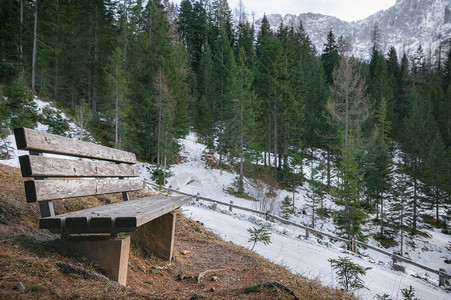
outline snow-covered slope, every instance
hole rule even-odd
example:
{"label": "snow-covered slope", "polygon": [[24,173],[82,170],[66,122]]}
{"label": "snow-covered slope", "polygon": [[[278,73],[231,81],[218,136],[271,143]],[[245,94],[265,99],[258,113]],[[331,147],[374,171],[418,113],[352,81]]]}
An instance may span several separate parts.
{"label": "snow-covered slope", "polygon": [[[362,290],[356,293],[364,299],[375,299],[376,295],[388,294],[394,299],[401,299],[401,289],[413,286],[419,299],[449,299],[451,294],[438,286],[438,277],[406,264],[406,273],[394,271],[391,267],[391,259],[384,255],[373,251],[360,249],[362,255],[355,255],[344,249],[341,243],[334,243],[326,239],[320,239],[312,236],[308,239],[304,239],[304,231],[294,227],[267,221],[251,213],[235,210],[231,213],[228,208],[207,202],[199,201],[185,206],[183,211],[186,216],[202,222],[209,228],[226,240],[250,248],[248,228],[257,227],[264,224],[272,231],[271,244],[267,246],[258,243],[254,250],[265,257],[290,269],[294,272],[312,278],[319,278],[324,284],[335,286],[334,274],[327,259],[342,256],[350,257],[354,262],[366,267],[371,267],[364,279],[369,290]],[[226,192],[232,186],[236,174],[216,169],[211,169],[205,166],[205,147],[197,143],[195,134],[191,134],[180,141],[184,148],[182,155],[186,157],[183,163],[172,167],[173,176],[167,185],[186,193],[197,194],[228,203],[232,201],[241,206],[260,210],[258,202],[235,197]],[[435,230],[431,230],[432,239],[415,239],[415,248],[410,248],[410,257],[416,261],[435,269],[443,268],[451,274],[451,268],[443,262],[445,257],[451,256],[451,252],[446,248],[450,242],[449,237]],[[297,214],[289,219],[300,224],[308,224],[309,216],[302,213],[305,208],[305,190],[298,190],[296,198]],[[334,233],[332,218],[325,218],[317,221],[317,228],[330,233]],[[289,192],[277,189],[274,206],[274,214],[279,211],[280,202]],[[263,186],[257,187],[248,179],[246,189],[250,196],[258,198],[259,190]],[[334,208],[333,202],[326,201],[325,206]],[[369,243],[378,247],[378,242],[371,239]]]}
{"label": "snow-covered slope", "polygon": [[[431,56],[432,61],[437,60],[436,56],[441,42],[451,42],[451,0],[398,0],[395,5],[388,9],[380,11],[362,20],[355,22],[347,22],[334,17],[311,13],[297,15],[289,14],[283,17],[278,14],[267,15],[271,28],[275,31],[281,22],[287,25],[299,26],[301,19],[306,31],[316,47],[317,51],[321,52],[324,46],[328,32],[332,30],[337,39],[341,36],[350,38],[353,46],[353,54],[357,57],[364,59],[369,59],[372,45],[372,34],[376,24],[380,30],[380,46],[383,53],[387,53],[388,49],[393,45],[400,56],[404,52],[409,55],[416,51],[419,45],[423,46],[425,57]],[[255,22],[258,28],[261,23],[261,18]],[[445,46],[443,50],[449,49]]]}
{"label": "snow-covered slope", "polygon": [[[369,289],[357,292],[364,299],[375,299],[375,295],[389,294],[392,299],[401,299],[401,289],[413,286],[419,299],[450,299],[451,293],[439,287],[437,275],[427,273],[420,269],[405,264],[406,273],[398,272],[391,269],[391,262],[388,257],[373,251],[360,249],[362,254],[358,256],[343,249],[341,242],[334,243],[326,239],[317,238],[311,235],[309,239],[304,239],[304,231],[295,227],[266,221],[258,216],[237,210],[229,211],[228,207],[222,207],[206,202],[198,201],[185,206],[183,212],[187,216],[204,223],[206,227],[217,233],[224,239],[246,247],[250,247],[247,229],[264,225],[268,226],[272,234],[270,246],[256,244],[255,251],[265,257],[290,269],[294,272],[312,278],[318,278],[325,284],[335,286],[334,274],[327,259],[342,256],[350,257],[355,263],[372,268],[363,279]],[[173,175],[169,180],[169,185],[173,188],[193,194],[198,194],[228,203],[232,201],[238,205],[260,210],[272,209],[275,215],[280,211],[280,202],[288,195],[292,195],[287,191],[277,189],[273,202],[270,198],[263,209],[263,203],[232,196],[226,192],[233,184],[236,174],[206,167],[205,160],[206,155],[214,160],[215,154],[207,154],[205,146],[197,143],[196,135],[192,133],[180,141],[185,159],[181,164],[174,165],[171,170]],[[434,229],[426,230],[431,237],[410,239],[411,245],[406,247],[410,258],[419,263],[435,269],[442,268],[451,275],[451,266],[445,264],[444,259],[451,259],[451,242],[449,237]],[[296,194],[296,214],[289,220],[304,225],[309,224],[309,217],[305,199],[305,190],[299,189]],[[266,186],[246,179],[246,190],[250,196],[260,200],[267,192]],[[334,234],[335,228],[331,218],[317,219],[315,228]],[[11,157],[7,160],[0,160],[1,163],[17,167],[20,151],[15,150],[15,142],[11,134]],[[147,164],[140,163],[141,176],[150,181],[149,171],[152,167]],[[51,104],[35,99],[39,110]],[[325,206],[332,209],[336,206],[330,199],[326,199]],[[38,124],[38,130],[47,130],[46,125]],[[77,132],[76,124],[70,124],[71,131]],[[370,239],[369,244],[379,246],[375,240]],[[308,167],[304,171],[309,174]],[[393,252],[398,249],[388,249]]]}

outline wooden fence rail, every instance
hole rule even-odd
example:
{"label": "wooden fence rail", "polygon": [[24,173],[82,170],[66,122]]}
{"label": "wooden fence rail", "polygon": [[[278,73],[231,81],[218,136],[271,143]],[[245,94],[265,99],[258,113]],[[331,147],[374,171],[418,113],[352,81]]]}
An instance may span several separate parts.
{"label": "wooden fence rail", "polygon": [[298,224],[267,212],[263,212],[258,210],[247,208],[232,203],[234,202],[229,203],[200,196],[199,194],[195,195],[168,188],[146,181],[143,181],[147,184],[161,188],[171,192],[177,193],[182,195],[194,197],[197,200],[202,200],[226,206],[230,208],[234,208],[264,216],[267,218],[276,220],[284,224],[291,225],[305,230],[305,235],[307,239],[309,237],[309,233],[313,233],[318,235],[325,236],[333,240],[336,240],[351,245],[352,252],[357,253],[357,245],[373,250],[388,256],[394,260],[401,261],[435,274],[439,275],[439,285],[445,285],[445,279],[451,279],[451,275],[446,273],[443,269],[437,270],[431,268],[420,264],[406,258],[386,251],[380,248],[355,240],[350,240],[317,230],[308,226]]}

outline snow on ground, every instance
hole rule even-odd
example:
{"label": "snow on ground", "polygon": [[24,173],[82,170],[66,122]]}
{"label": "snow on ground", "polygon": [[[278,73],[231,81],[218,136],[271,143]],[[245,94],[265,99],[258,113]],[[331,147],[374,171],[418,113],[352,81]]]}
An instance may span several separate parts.
{"label": "snow on ground", "polygon": [[[303,230],[295,227],[267,221],[251,213],[234,210],[230,213],[229,208],[203,201],[197,201],[184,206],[183,211],[186,216],[199,221],[227,241],[250,248],[247,229],[266,225],[272,233],[270,245],[266,246],[257,243],[254,250],[264,257],[288,268],[295,273],[311,278],[319,278],[325,285],[336,286],[334,274],[327,259],[347,256],[360,265],[372,268],[363,279],[369,289],[356,292],[364,299],[376,299],[376,295],[387,293],[394,299],[402,299],[401,288],[414,287],[416,296],[420,299],[451,299],[451,294],[438,286],[438,276],[408,265],[403,264],[407,269],[405,274],[391,270],[390,260],[387,256],[373,251],[359,249],[364,252],[359,256],[343,249],[341,243],[333,243],[327,239],[320,239],[311,235],[309,239],[305,239]],[[206,167],[203,155],[207,153],[205,146],[197,143],[197,136],[191,132],[186,138],[180,140],[185,158],[184,162],[171,168],[172,177],[168,181],[168,186],[181,191],[227,202],[233,201],[237,205],[260,210],[272,209],[274,214],[280,213],[279,205],[285,196],[291,196],[291,192],[279,190],[276,197],[264,205],[258,202],[235,197],[226,192],[233,184],[236,174]],[[410,259],[435,269],[443,268],[451,275],[451,268],[443,263],[444,259],[451,257],[451,252],[447,248],[451,243],[449,236],[443,234],[437,229],[427,230],[432,238],[415,238],[413,247],[408,248]],[[296,214],[289,220],[306,226],[310,224],[309,210],[306,206],[305,197],[305,187],[296,191]],[[9,160],[0,160],[2,164],[19,167],[18,157],[27,151],[16,151],[14,135],[10,135],[7,139],[12,149]],[[261,199],[265,186],[255,184],[251,181],[246,181],[245,190],[256,199]],[[334,226],[331,218],[317,219],[315,228],[334,234]],[[151,182],[152,165],[139,163],[142,178]],[[35,99],[39,112],[45,107],[52,108],[50,103]],[[336,205],[326,198],[325,207],[333,209]],[[71,134],[78,132],[76,125],[69,122]],[[49,127],[39,123],[36,129],[46,131]],[[303,171],[308,178],[310,171],[307,164]],[[369,243],[378,247],[377,242],[370,238]],[[64,118],[68,119],[63,112],[59,112]]]}
{"label": "snow on ground", "polygon": [[[411,286],[415,289],[415,295],[420,299],[449,299],[451,294],[438,286],[438,276],[434,274],[428,274],[423,270],[403,264],[406,268],[406,273],[398,272],[391,269],[391,259],[384,255],[374,251],[359,249],[364,253],[356,255],[344,249],[341,243],[333,243],[326,239],[320,239],[312,236],[308,239],[304,239],[304,230],[290,226],[269,222],[254,214],[234,209],[231,213],[227,207],[203,201],[198,201],[185,206],[183,211],[186,216],[199,221],[227,241],[249,248],[252,244],[248,241],[249,235],[246,229],[263,225],[267,225],[272,233],[271,244],[267,246],[257,243],[254,250],[264,257],[288,268],[295,273],[312,278],[319,278],[325,285],[336,286],[334,279],[335,273],[331,268],[328,259],[346,256],[362,266],[371,268],[363,279],[369,290],[361,290],[356,293],[363,299],[376,299],[376,295],[388,294],[394,299],[402,299],[401,289]],[[235,197],[225,191],[232,186],[236,175],[222,170],[206,168],[203,156],[206,152],[205,146],[197,143],[196,135],[192,133],[180,141],[184,149],[182,155],[186,156],[186,160],[181,164],[172,166],[171,170],[173,177],[169,179],[169,187],[188,193],[195,194],[228,203],[232,201],[238,205],[256,209],[260,209],[257,202]],[[449,237],[436,230],[430,233],[434,236],[430,241],[417,240],[416,252],[410,254],[415,261],[435,269],[444,268],[450,275],[451,269],[443,264],[443,257],[449,257],[451,253],[445,247],[450,241]],[[316,227],[333,234],[334,227],[329,217],[318,221]],[[305,210],[305,190],[297,190],[296,206],[299,211]],[[305,225],[309,225],[309,216],[300,213],[289,220]],[[246,190],[252,195],[257,195],[256,187],[247,181]],[[278,191],[276,203],[282,201],[284,197],[292,194],[286,191]],[[332,201],[327,201],[325,205],[329,207],[333,206]],[[274,205],[274,213],[278,213],[278,205]],[[375,241],[371,239],[370,244],[377,245]],[[423,251],[425,245],[430,251]]]}
{"label": "snow on ground", "polygon": [[[67,120],[69,126],[69,130],[65,133],[67,137],[68,136],[77,136],[80,130],[78,126],[62,111],[56,108],[49,102],[44,101],[39,99],[35,95],[34,100],[36,106],[36,110],[38,114],[43,114],[44,109],[48,109],[60,115],[63,119]],[[28,151],[17,150],[15,138],[13,133],[12,133],[6,137],[6,142],[11,150],[9,153],[8,159],[2,160],[0,158],[0,164],[8,165],[10,166],[19,168],[19,164],[18,157],[22,155],[27,155]],[[50,126],[37,122],[36,130],[40,131],[47,132]],[[92,142],[94,142],[94,139],[89,132],[83,130],[83,136],[88,138]]]}

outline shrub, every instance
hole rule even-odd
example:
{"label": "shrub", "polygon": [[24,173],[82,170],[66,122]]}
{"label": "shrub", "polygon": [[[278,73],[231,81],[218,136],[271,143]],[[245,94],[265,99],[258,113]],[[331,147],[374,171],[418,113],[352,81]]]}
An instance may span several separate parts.
{"label": "shrub", "polygon": [[348,258],[344,257],[340,257],[337,259],[329,259],[328,261],[330,262],[333,269],[336,270],[337,280],[342,287],[348,291],[359,290],[357,289],[367,288],[364,286],[364,282],[360,277],[362,275],[366,275],[366,271],[372,268],[369,267],[367,269],[360,265],[354,263]]}
{"label": "shrub", "polygon": [[252,227],[254,228],[248,228],[247,231],[248,231],[250,235],[249,242],[253,242],[253,244],[251,248],[251,250],[253,250],[257,242],[261,242],[265,245],[267,245],[271,243],[271,233],[265,228],[264,227],[258,228]]}

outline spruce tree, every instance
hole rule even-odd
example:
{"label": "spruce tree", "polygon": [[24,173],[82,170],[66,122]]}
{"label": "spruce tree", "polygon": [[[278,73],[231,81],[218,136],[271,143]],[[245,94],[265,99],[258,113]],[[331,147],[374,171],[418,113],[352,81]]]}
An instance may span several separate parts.
{"label": "spruce tree", "polygon": [[440,206],[445,198],[444,190],[449,182],[449,178],[447,172],[447,164],[443,162],[446,161],[446,149],[440,134],[438,131],[430,147],[428,155],[424,163],[424,177],[427,184],[431,186],[428,195],[431,203],[435,208],[435,217],[436,225],[439,225],[440,221],[439,216],[439,210]]}
{"label": "spruce tree", "polygon": [[414,89],[409,100],[411,104],[408,117],[404,121],[404,137],[401,146],[405,153],[406,171],[412,176],[413,198],[412,204],[413,212],[411,228],[411,233],[416,234],[417,230],[418,208],[420,204],[420,190],[422,184],[419,179],[422,172],[423,162],[421,158],[425,148],[428,139],[425,135],[426,122],[422,108],[420,96]]}
{"label": "spruce tree", "polygon": [[342,155],[337,177],[337,187],[335,195],[335,203],[342,208],[334,213],[334,221],[338,230],[338,234],[350,240],[352,239],[365,240],[363,229],[366,219],[363,209],[364,202],[361,195],[362,187],[362,175],[357,164],[355,151],[353,147],[347,147],[342,150]]}
{"label": "spruce tree", "polygon": [[309,185],[306,188],[306,197],[307,205],[311,211],[311,227],[315,229],[316,219],[316,213],[319,208],[322,208],[322,205],[324,194],[321,181],[318,180],[318,176],[321,176],[320,172],[319,167],[315,167],[313,164],[313,152],[312,157],[310,165],[310,177],[308,181]]}
{"label": "spruce tree", "polygon": [[335,39],[335,37],[332,31],[330,31],[327,36],[327,41],[324,45],[323,54],[322,52],[321,58],[326,76],[326,79],[329,84],[332,84],[334,76],[333,77],[333,72],[336,66],[338,65],[339,61],[339,57],[338,48]]}
{"label": "spruce tree", "polygon": [[213,55],[213,84],[214,88],[212,97],[216,100],[213,109],[213,116],[217,121],[215,125],[217,141],[217,148],[219,155],[219,163],[221,167],[223,165],[226,142],[224,138],[225,126],[230,117],[230,112],[232,96],[234,75],[236,67],[234,54],[227,36],[226,28],[224,27],[220,29],[220,34],[216,40],[215,51]]}
{"label": "spruce tree", "polygon": [[281,89],[281,82],[280,77],[283,71],[283,66],[284,60],[282,55],[283,51],[281,43],[279,39],[271,33],[268,21],[264,16],[257,41],[256,50],[257,55],[256,59],[256,63],[254,87],[258,96],[261,101],[261,105],[259,121],[264,130],[264,164],[268,166],[279,167],[279,127],[282,116],[281,111],[281,100],[283,93]]}
{"label": "spruce tree", "polygon": [[195,109],[192,101],[193,97],[189,84],[189,78],[194,75],[189,63],[188,53],[181,43],[173,43],[171,55],[169,60],[168,77],[168,85],[175,100],[174,121],[174,132],[177,137],[184,137],[188,132],[189,125],[193,123],[189,116],[189,112]]}
{"label": "spruce tree", "polygon": [[245,163],[248,159],[249,150],[255,147],[258,142],[258,132],[255,120],[256,116],[255,112],[256,98],[254,93],[251,88],[253,79],[252,73],[247,67],[245,48],[241,48],[239,55],[234,82],[234,90],[231,91],[233,95],[231,112],[232,116],[228,122],[225,130],[225,134],[232,157],[238,157],[239,163],[238,191],[239,195],[244,193],[244,174]]}
{"label": "spruce tree", "polygon": [[377,215],[376,218],[379,222],[380,226],[380,233],[382,236],[385,234],[384,229],[385,225],[387,200],[389,195],[389,190],[391,183],[391,168],[392,162],[388,147],[384,139],[384,136],[380,128],[368,147],[368,153],[366,157],[365,177],[367,197],[371,200],[368,203],[370,207],[375,207]]}
{"label": "spruce tree", "polygon": [[213,112],[215,111],[216,103],[216,98],[214,94],[213,77],[213,64],[212,55],[208,41],[204,46],[204,52],[200,64],[198,81],[199,97],[197,100],[197,104],[195,107],[195,112],[194,127],[201,141],[207,144],[210,149],[213,149]]}
{"label": "spruce tree", "polygon": [[117,47],[114,51],[110,59],[110,63],[107,67],[106,80],[108,87],[110,101],[104,109],[109,111],[109,115],[113,121],[114,125],[114,147],[117,149],[124,149],[122,145],[127,145],[128,131],[129,130],[128,119],[130,112],[130,106],[127,95],[127,84],[126,75],[123,69],[124,59],[122,51],[122,47]]}
{"label": "spruce tree", "polygon": [[388,214],[387,215],[387,219],[389,226],[389,228],[395,232],[395,234],[399,233],[400,243],[400,255],[404,256],[405,232],[405,228],[408,228],[408,223],[412,224],[413,210],[413,201],[412,192],[410,186],[410,178],[406,173],[406,169],[404,165],[400,163],[394,173],[393,184],[391,187],[391,196]]}

